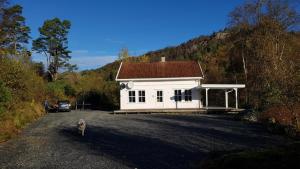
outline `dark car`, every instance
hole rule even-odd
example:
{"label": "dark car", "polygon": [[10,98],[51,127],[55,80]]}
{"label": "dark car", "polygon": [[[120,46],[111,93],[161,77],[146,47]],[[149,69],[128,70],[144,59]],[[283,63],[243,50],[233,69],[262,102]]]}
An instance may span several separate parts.
{"label": "dark car", "polygon": [[58,112],[63,111],[65,111],[70,112],[71,110],[71,105],[69,101],[65,100],[63,101],[58,101],[57,104],[57,110]]}

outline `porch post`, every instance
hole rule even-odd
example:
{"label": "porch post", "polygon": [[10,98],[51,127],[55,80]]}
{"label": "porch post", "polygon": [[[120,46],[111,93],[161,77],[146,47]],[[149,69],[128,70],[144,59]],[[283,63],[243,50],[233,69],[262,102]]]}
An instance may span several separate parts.
{"label": "porch post", "polygon": [[202,97],[202,92],[200,91],[202,91],[200,87],[199,90],[199,94],[200,92],[199,97],[199,108],[203,108]]}
{"label": "porch post", "polygon": [[225,107],[228,108],[228,92],[229,91],[225,90]]}
{"label": "porch post", "polygon": [[208,108],[208,92],[209,88],[206,88],[206,108]]}
{"label": "porch post", "polygon": [[236,104],[235,102],[236,108],[237,110],[238,108],[238,89],[236,88],[234,88],[235,92],[235,100]]}

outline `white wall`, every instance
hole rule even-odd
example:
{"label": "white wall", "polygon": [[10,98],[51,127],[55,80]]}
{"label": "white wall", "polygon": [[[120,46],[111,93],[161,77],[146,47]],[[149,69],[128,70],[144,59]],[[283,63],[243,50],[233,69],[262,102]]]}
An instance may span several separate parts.
{"label": "white wall", "polygon": [[[156,109],[160,109],[193,108],[200,108],[200,94],[197,88],[200,84],[200,80],[181,80],[183,81],[175,80],[170,81],[137,81],[133,82],[135,86],[131,89],[124,88],[120,90],[120,109]],[[192,89],[192,101],[184,101],[184,89]],[[174,90],[179,90],[177,89],[181,89],[182,95],[182,101],[176,103],[174,99]],[[145,103],[140,103],[138,100],[138,90],[145,90],[145,96],[146,100]],[[136,103],[129,103],[129,93],[130,89],[135,91]],[[163,90],[163,103],[157,102],[156,93],[157,90]],[[129,82],[123,81],[122,83],[127,84]]]}

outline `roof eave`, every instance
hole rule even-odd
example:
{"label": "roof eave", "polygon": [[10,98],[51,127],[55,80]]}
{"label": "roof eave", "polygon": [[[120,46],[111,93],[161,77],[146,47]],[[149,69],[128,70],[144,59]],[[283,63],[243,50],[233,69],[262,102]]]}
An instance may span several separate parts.
{"label": "roof eave", "polygon": [[118,70],[115,80],[118,81],[117,78],[118,80],[119,73],[121,69],[123,62],[121,62],[121,63]]}
{"label": "roof eave", "polygon": [[156,81],[167,80],[165,81],[170,80],[200,80],[204,78],[202,77],[174,77],[170,78],[171,77],[167,78],[130,78],[120,79],[116,78],[116,81]]}
{"label": "roof eave", "polygon": [[202,74],[203,80],[205,77],[205,76],[202,69],[200,62],[198,62],[199,67]]}

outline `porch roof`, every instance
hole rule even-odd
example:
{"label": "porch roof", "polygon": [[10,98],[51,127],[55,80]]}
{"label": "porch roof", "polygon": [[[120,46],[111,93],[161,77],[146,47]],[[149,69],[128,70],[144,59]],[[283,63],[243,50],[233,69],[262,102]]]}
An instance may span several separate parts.
{"label": "porch roof", "polygon": [[201,84],[199,87],[199,88],[206,89],[206,88],[213,89],[228,89],[241,88],[245,88],[245,84]]}

